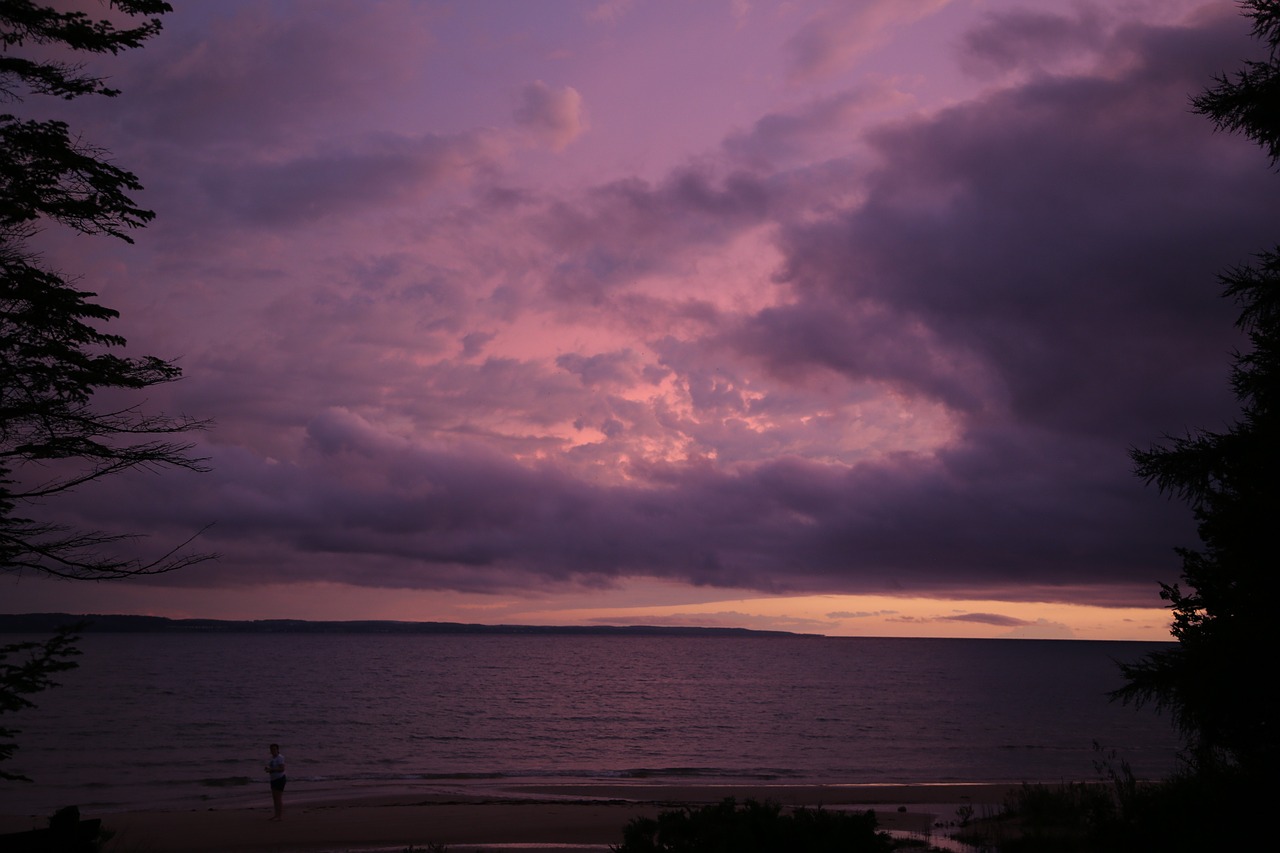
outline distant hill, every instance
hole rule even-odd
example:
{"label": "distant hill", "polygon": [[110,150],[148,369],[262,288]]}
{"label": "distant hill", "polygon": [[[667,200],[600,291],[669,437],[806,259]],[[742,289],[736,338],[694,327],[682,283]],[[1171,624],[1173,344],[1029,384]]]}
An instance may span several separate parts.
{"label": "distant hill", "polygon": [[740,628],[643,626],[548,626],[492,625],[440,622],[415,622],[380,620],[336,621],[314,621],[283,619],[242,621],[203,619],[170,619],[156,616],[47,613],[32,614],[0,614],[0,633],[50,633],[65,625],[85,623],[80,633],[346,633],[371,634],[593,635],[711,637],[731,636],[780,637],[820,636],[780,631],[765,631]]}

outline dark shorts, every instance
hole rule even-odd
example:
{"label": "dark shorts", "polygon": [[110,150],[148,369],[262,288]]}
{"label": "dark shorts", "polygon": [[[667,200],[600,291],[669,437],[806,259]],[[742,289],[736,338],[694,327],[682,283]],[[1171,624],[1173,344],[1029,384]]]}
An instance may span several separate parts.
{"label": "dark shorts", "polygon": [[287,780],[287,777],[282,777],[270,780],[270,786],[272,790],[279,791],[284,791]]}

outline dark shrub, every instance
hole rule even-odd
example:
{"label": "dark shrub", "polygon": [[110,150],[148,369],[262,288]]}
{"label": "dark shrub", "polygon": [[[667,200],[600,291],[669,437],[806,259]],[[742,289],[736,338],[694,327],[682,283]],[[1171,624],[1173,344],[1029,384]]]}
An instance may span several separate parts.
{"label": "dark shrub", "polygon": [[618,853],[878,853],[894,849],[887,833],[878,832],[874,812],[852,813],[802,808],[784,811],[780,805],[747,800],[739,804],[731,797],[717,804],[663,812],[656,818],[634,818],[624,830],[624,843],[613,849]]}

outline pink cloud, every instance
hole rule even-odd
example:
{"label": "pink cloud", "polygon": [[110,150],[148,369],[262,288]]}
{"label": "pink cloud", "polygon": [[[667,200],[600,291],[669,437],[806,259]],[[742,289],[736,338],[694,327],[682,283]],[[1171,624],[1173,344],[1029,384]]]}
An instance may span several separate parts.
{"label": "pink cloud", "polygon": [[862,53],[885,38],[887,30],[895,26],[910,23],[932,14],[948,4],[949,0],[869,0],[858,4],[835,4],[823,8],[808,19],[791,37],[786,45],[789,62],[789,79],[794,83],[810,81],[843,70]]}
{"label": "pink cloud", "polygon": [[567,86],[557,90],[539,80],[528,85],[521,91],[520,104],[514,114],[518,124],[528,129],[545,142],[554,150],[561,151],[588,129],[581,95],[576,89]]}

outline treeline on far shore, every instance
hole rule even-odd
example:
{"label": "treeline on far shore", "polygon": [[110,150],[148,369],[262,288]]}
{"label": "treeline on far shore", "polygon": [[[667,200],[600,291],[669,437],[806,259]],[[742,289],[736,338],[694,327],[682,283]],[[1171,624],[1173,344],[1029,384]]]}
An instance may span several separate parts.
{"label": "treeline on far shore", "polygon": [[729,636],[782,637],[819,636],[780,631],[769,631],[740,628],[663,626],[550,626],[494,625],[442,622],[421,622],[385,620],[317,621],[286,619],[252,620],[180,619],[143,615],[43,613],[26,614],[0,614],[0,634],[49,633],[70,625],[78,625],[77,633],[345,633],[368,634],[480,634],[503,635],[593,635],[707,637]]}

